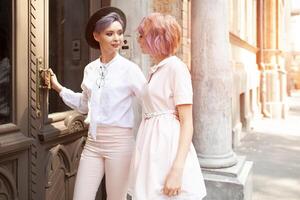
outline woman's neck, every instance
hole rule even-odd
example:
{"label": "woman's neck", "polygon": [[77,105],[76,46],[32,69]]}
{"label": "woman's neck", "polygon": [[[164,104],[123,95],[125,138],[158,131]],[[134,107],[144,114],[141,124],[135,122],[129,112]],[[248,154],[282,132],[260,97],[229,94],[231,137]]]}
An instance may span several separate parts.
{"label": "woman's neck", "polygon": [[109,63],[117,54],[117,52],[107,53],[106,53],[102,51],[102,53],[100,57],[100,61],[103,63]]}
{"label": "woman's neck", "polygon": [[158,64],[163,60],[170,56],[171,55],[165,56],[167,55],[156,55],[158,56],[154,56],[152,57],[155,64],[156,66]]}

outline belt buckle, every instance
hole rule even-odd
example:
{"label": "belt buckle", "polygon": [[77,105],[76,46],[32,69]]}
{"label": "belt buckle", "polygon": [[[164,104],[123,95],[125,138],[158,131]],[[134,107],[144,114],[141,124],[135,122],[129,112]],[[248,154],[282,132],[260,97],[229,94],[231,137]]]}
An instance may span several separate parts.
{"label": "belt buckle", "polygon": [[154,116],[153,113],[144,113],[144,119],[147,120],[153,117]]}

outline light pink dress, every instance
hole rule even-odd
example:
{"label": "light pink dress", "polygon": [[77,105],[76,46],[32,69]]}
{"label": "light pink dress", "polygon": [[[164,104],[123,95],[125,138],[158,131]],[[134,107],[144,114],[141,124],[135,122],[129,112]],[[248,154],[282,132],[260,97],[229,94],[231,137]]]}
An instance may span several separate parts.
{"label": "light pink dress", "polygon": [[167,197],[162,192],[165,179],[171,167],[176,155],[179,142],[180,130],[180,125],[176,110],[176,105],[185,104],[192,104],[192,97],[193,95],[190,74],[185,64],[176,56],[172,56],[165,59],[155,66],[151,67],[150,80],[146,87],[142,96],[143,104],[143,118],[137,135],[136,146],[131,166],[130,175],[130,183],[129,192],[133,200],[200,200],[206,195],[206,191],[203,178],[195,150],[193,145],[191,144],[189,152],[187,156],[182,179],[182,191],[180,195],[173,197]]}

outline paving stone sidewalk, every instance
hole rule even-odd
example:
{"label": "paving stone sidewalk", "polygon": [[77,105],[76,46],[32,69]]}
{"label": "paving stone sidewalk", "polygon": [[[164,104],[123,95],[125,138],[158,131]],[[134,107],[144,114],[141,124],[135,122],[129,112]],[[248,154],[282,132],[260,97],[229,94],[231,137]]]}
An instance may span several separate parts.
{"label": "paving stone sidewalk", "polygon": [[285,120],[279,119],[268,119],[264,118],[258,120],[253,123],[253,129],[252,133],[248,133],[243,139],[240,146],[235,151],[239,154],[246,155],[248,160],[254,161],[253,172],[253,200],[300,200],[300,91],[293,93],[291,97],[288,98],[289,107],[290,107],[288,115]]}

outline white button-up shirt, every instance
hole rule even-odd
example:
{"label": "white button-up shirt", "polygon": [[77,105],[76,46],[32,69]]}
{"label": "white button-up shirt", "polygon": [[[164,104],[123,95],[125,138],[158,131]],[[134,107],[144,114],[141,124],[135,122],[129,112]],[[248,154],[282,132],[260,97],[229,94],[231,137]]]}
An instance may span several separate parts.
{"label": "white button-up shirt", "polygon": [[[83,80],[81,85],[82,91],[81,93],[76,93],[69,89],[65,88],[61,90],[60,95],[66,105],[84,114],[88,113],[88,116],[85,122],[90,123],[89,132],[93,138],[95,138],[97,126],[114,126],[128,128],[132,128],[134,123],[134,119],[132,106],[133,96],[139,97],[146,83],[146,80],[143,73],[137,65],[118,54],[108,63],[106,64],[101,63],[100,58],[90,63],[85,67]],[[105,78],[100,85],[101,73],[100,66],[106,66]]]}

